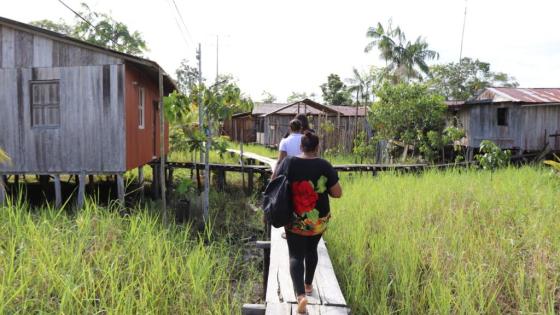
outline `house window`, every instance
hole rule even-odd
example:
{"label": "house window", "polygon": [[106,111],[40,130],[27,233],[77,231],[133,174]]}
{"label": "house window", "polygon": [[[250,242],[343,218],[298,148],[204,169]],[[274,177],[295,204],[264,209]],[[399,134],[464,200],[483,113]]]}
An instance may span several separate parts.
{"label": "house window", "polygon": [[30,81],[31,99],[31,122],[33,127],[58,128],[60,125],[60,97],[59,80],[45,80],[43,81]]}
{"label": "house window", "polygon": [[497,111],[497,122],[498,126],[508,126],[508,108],[498,108]]}
{"label": "house window", "polygon": [[138,116],[139,120],[138,121],[138,125],[139,129],[144,129],[145,125],[145,91],[143,87],[140,87],[138,91],[138,97],[139,101],[138,108]]}

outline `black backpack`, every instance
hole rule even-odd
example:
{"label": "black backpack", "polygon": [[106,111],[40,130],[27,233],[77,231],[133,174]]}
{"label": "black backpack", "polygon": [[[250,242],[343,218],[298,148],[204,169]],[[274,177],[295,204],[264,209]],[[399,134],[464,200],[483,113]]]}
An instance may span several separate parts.
{"label": "black backpack", "polygon": [[271,223],[273,227],[279,228],[284,226],[291,222],[293,214],[293,204],[291,190],[288,175],[290,167],[291,159],[290,157],[286,157],[283,163],[288,163],[286,174],[281,174],[269,182],[264,192],[263,204],[264,214],[267,222]]}

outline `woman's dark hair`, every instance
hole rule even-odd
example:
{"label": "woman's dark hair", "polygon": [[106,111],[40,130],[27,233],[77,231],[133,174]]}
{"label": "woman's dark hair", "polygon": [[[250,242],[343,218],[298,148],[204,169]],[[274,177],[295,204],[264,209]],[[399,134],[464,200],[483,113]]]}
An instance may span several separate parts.
{"label": "woman's dark hair", "polygon": [[302,128],[302,126],[301,121],[297,120],[298,119],[294,119],[290,121],[289,126],[291,131],[293,132],[297,132],[301,130]]}
{"label": "woman's dark hair", "polygon": [[303,136],[301,139],[301,145],[303,152],[312,152],[316,150],[319,144],[319,137],[312,132],[308,131],[305,131]]}
{"label": "woman's dark hair", "polygon": [[295,118],[301,122],[302,130],[305,131],[310,129],[310,127],[308,119],[306,114],[297,114]]}

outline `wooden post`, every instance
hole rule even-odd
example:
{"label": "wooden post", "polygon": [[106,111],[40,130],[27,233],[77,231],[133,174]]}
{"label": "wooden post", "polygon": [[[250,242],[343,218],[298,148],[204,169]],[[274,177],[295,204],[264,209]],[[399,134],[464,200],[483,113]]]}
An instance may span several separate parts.
{"label": "wooden post", "polygon": [[6,193],[7,181],[5,181],[5,177],[4,175],[0,175],[0,204],[3,204],[6,199]]}
{"label": "wooden post", "polygon": [[254,172],[253,168],[249,168],[251,169],[248,169],[248,187],[247,192],[248,194],[252,194],[254,186]]}
{"label": "wooden post", "polygon": [[141,167],[138,167],[138,183],[140,195],[140,200],[143,200],[144,198],[144,177],[143,166],[139,166]]}
{"label": "wooden post", "polygon": [[77,178],[78,178],[78,194],[77,205],[78,209],[84,208],[83,207],[85,199],[85,174],[81,173]]}
{"label": "wooden post", "polygon": [[124,177],[122,173],[120,173],[116,175],[117,177],[117,186],[118,198],[121,206],[124,206],[125,204],[125,192]]}
{"label": "wooden post", "polygon": [[217,188],[219,191],[223,191],[225,187],[226,178],[226,174],[225,170],[221,169],[217,169],[219,170],[216,170],[216,182]]}
{"label": "wooden post", "polygon": [[55,195],[55,206],[56,208],[60,208],[62,204],[61,187],[60,175],[59,174],[55,174],[57,175],[54,175]]}
{"label": "wooden post", "polygon": [[19,175],[14,175],[14,183],[16,187],[19,185]]}
{"label": "wooden post", "polygon": [[93,192],[94,188],[94,176],[95,175],[92,174],[88,175],[88,187],[91,192]]}
{"label": "wooden post", "polygon": [[150,167],[152,167],[152,188],[151,186],[152,194],[152,198],[155,199],[159,199],[159,166],[158,164],[154,164]]}

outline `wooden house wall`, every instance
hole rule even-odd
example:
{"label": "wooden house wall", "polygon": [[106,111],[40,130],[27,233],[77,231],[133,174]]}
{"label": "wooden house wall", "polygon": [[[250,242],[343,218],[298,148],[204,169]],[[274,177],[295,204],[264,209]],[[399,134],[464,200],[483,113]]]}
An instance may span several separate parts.
{"label": "wooden house wall", "polygon": [[[356,122],[358,126],[357,131],[358,133],[364,130],[364,125],[365,121],[364,117],[358,117],[358,119],[352,116],[343,116],[309,115],[310,127],[316,131],[320,138],[321,146],[322,150],[333,149],[339,149],[347,153],[351,152],[353,147],[353,142],[356,136]],[[291,115],[271,115],[265,117],[264,127],[264,143],[262,144],[277,146],[281,140],[289,131],[289,123],[294,117]],[[330,128],[326,128],[327,120]]]}
{"label": "wooden house wall", "polygon": [[257,141],[256,136],[256,132],[255,119],[250,115],[246,115],[248,116],[236,117],[225,121],[223,127],[223,133],[229,137],[233,141],[238,142],[249,143],[253,143]]}
{"label": "wooden house wall", "polygon": [[[14,161],[12,165],[0,165],[0,172],[43,173],[116,172],[125,171],[124,155],[122,149],[124,145],[124,95],[124,74],[122,65],[107,65],[105,66],[85,66],[57,68],[36,68],[0,69],[0,116],[2,120],[0,127],[0,147],[4,148]],[[59,80],[60,92],[60,125],[56,128],[31,127],[30,92],[30,80]]]}
{"label": "wooden house wall", "polygon": [[[482,140],[490,140],[494,142],[502,148],[522,148],[521,134],[523,122],[521,108],[520,106],[505,103],[503,104],[492,104],[470,105],[469,116],[469,126],[467,135],[469,139],[469,145],[475,147],[479,147]],[[497,108],[508,108],[508,126],[498,126]]]}
{"label": "wooden house wall", "polygon": [[[141,71],[130,64],[125,65],[125,86],[126,96],[125,100],[126,114],[126,169],[132,169],[144,165],[152,160],[161,156],[160,151],[160,113],[158,109],[159,95],[159,89],[158,82],[151,77],[147,76]],[[144,112],[144,129],[139,128],[139,88],[144,88],[145,97]],[[168,126],[166,123],[165,130],[165,151],[167,154],[169,145],[168,140]]]}
{"label": "wooden house wall", "polygon": [[[0,147],[4,148],[13,160],[13,165],[0,165],[0,172],[33,173],[37,174],[54,173],[74,173],[85,172],[98,173],[121,172],[126,170],[124,156],[124,67],[120,59],[33,31],[13,28],[0,23]],[[58,80],[60,92],[60,125],[54,128],[32,127],[31,120],[30,80]]]}
{"label": "wooden house wall", "polygon": [[523,148],[528,151],[538,151],[543,149],[547,142],[551,149],[556,151],[560,150],[560,137],[550,137],[550,135],[556,134],[560,134],[560,106],[556,105],[540,106],[521,106],[523,123],[522,136],[521,140]]}
{"label": "wooden house wall", "polygon": [[66,43],[58,39],[51,38],[41,33],[37,33],[27,30],[20,30],[0,24],[0,68],[6,69],[19,68],[50,67],[62,67],[85,66],[115,64],[123,63],[121,59],[83,47],[80,47],[73,43]]}

